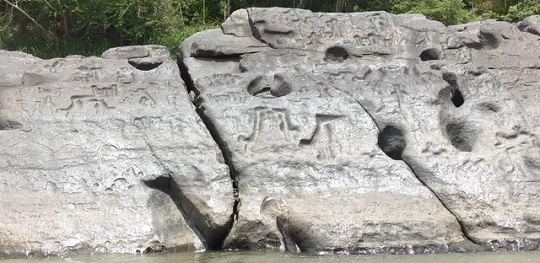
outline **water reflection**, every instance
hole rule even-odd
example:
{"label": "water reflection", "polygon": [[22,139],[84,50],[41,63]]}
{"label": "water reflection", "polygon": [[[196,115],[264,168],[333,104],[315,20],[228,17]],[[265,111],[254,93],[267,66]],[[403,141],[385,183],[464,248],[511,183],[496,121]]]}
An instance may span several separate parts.
{"label": "water reflection", "polygon": [[139,255],[82,255],[59,257],[43,259],[0,260],[0,263],[63,263],[67,262],[76,263],[95,263],[99,262],[116,263],[231,263],[306,263],[310,262],[321,263],[364,263],[464,263],[535,263],[540,262],[540,252],[512,253],[499,253],[455,254],[429,255],[412,255],[400,256],[388,255],[366,256],[315,256],[303,254],[269,253],[225,252],[215,252],[211,253],[193,253],[171,254]]}

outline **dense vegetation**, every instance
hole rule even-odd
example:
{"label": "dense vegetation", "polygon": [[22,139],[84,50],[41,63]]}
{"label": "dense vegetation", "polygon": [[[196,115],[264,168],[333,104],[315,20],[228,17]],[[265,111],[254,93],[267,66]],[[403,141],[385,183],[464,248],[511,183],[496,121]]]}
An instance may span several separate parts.
{"label": "dense vegetation", "polygon": [[0,49],[16,49],[47,58],[72,54],[95,55],[112,46],[136,44],[162,44],[174,49],[183,39],[200,30],[217,27],[221,21],[236,9],[254,6],[264,7],[273,6],[294,7],[310,9],[314,11],[339,12],[382,10],[395,13],[421,13],[432,19],[438,20],[446,24],[455,24],[483,19],[492,18],[514,22],[534,14],[540,14],[540,0],[0,0]]}

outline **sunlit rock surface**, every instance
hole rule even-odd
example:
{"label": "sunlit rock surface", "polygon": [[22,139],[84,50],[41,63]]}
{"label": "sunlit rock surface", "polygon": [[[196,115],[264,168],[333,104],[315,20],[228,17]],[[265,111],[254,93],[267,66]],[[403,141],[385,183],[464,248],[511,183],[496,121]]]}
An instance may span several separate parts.
{"label": "sunlit rock surface", "polygon": [[70,57],[63,59],[42,60],[22,53],[0,51],[0,254],[55,254],[70,251],[84,251],[133,253],[138,252],[198,250],[219,246],[230,227],[233,204],[233,192],[228,167],[224,164],[221,152],[192,106],[176,64],[170,57],[168,50],[158,46],[139,46],[113,49],[104,53],[103,58]]}
{"label": "sunlit rock surface", "polygon": [[222,25],[222,31],[204,31],[185,41],[181,47],[179,63],[199,113],[220,145],[237,185],[240,200],[233,228],[224,244],[226,248],[276,249],[362,253],[476,250],[475,244],[486,249],[537,249],[540,238],[540,147],[538,140],[540,108],[538,104],[540,97],[540,41],[537,33],[538,17],[531,17],[516,25],[503,22],[489,21],[449,27],[418,15],[393,15],[382,12],[342,14],[313,13],[307,10],[276,8],[251,8],[237,11]]}
{"label": "sunlit rock surface", "polygon": [[73,56],[45,61],[23,53],[0,51],[0,255],[55,254],[71,251],[128,253],[208,249],[261,249],[327,253],[420,253],[491,250],[536,250],[540,243],[540,47],[540,19],[534,15],[516,24],[492,20],[448,27],[419,15],[393,15],[383,12],[336,14],[284,8],[253,8],[236,11],[217,29],[199,32],[182,43],[176,64],[163,46],[120,47],[106,51],[101,58]]}

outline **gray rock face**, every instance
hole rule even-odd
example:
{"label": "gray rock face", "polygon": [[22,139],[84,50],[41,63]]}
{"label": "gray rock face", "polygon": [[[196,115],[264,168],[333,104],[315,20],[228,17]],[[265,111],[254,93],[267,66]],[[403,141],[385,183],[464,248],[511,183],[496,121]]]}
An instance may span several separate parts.
{"label": "gray rock face", "polygon": [[[223,33],[208,31],[198,33],[183,44],[179,62],[199,112],[222,150],[236,182],[239,198],[234,225],[225,243],[225,248],[284,249],[292,251],[344,251],[353,253],[388,252],[415,252],[490,249],[538,249],[540,237],[540,146],[538,142],[540,129],[540,82],[538,77],[540,46],[535,30],[536,16],[515,25],[503,22],[487,21],[449,27],[417,15],[393,15],[382,12],[347,14],[325,14],[296,9],[270,8],[251,8],[237,13],[247,14],[247,18],[231,18],[222,27]],[[257,51],[251,47],[270,46]],[[244,32],[249,25],[252,34]],[[245,46],[228,44],[242,42]]]}
{"label": "gray rock face", "polygon": [[114,48],[104,53],[102,58],[88,58],[74,57],[62,59],[42,60],[22,53],[0,51],[0,195],[0,254],[54,254],[72,251],[89,251],[123,253],[148,252],[166,250],[198,250],[218,247],[229,231],[233,209],[233,191],[228,168],[224,163],[222,154],[190,102],[178,68],[164,47],[152,46]]}
{"label": "gray rock face", "polygon": [[540,106],[540,46],[537,15],[528,18],[516,25],[492,20],[448,27],[419,15],[393,15],[383,12],[340,14],[313,13],[308,10],[276,8],[253,8],[235,11],[220,29],[199,32],[181,44],[177,66],[166,48],[159,46],[135,46],[110,49],[101,58],[73,56],[45,61],[23,53],[0,51],[0,221],[0,254],[52,254],[75,251],[121,252],[210,249],[261,249],[334,253],[408,253],[492,250],[534,250],[540,246]]}
{"label": "gray rock face", "polygon": [[224,34],[234,35],[240,37],[247,37],[252,36],[251,28],[249,24],[249,19],[248,14],[246,9],[239,9],[231,14],[229,18],[222,24],[222,30]]}
{"label": "gray rock face", "polygon": [[532,34],[539,35],[540,37],[540,15],[535,15],[529,17],[522,21],[518,23],[518,27],[521,31],[528,32]]}

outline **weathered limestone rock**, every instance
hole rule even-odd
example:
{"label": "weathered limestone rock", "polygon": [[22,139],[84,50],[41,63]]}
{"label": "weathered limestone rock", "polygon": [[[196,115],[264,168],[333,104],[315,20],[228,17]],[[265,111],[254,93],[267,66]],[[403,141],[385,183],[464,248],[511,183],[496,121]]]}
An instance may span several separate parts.
{"label": "weathered limestone rock", "polygon": [[183,44],[179,62],[200,114],[220,145],[237,185],[240,202],[236,210],[236,221],[225,244],[227,248],[262,248],[310,251],[341,251],[364,253],[381,251],[408,252],[463,250],[475,249],[471,242],[489,249],[537,249],[540,241],[540,182],[540,147],[538,140],[540,121],[540,81],[538,77],[540,42],[534,32],[535,18],[528,18],[518,26],[504,22],[488,21],[448,27],[418,15],[392,15],[382,12],[347,14],[313,13],[307,10],[276,8],[251,8],[246,11],[249,18],[226,22],[222,28],[228,32],[242,31],[250,24],[253,36],[260,44],[251,42],[250,46],[269,45],[272,49],[255,50],[237,45],[223,57],[223,43],[234,43],[243,38],[231,33],[221,40],[215,31],[200,32]]}
{"label": "weathered limestone rock", "polygon": [[197,33],[183,42],[181,49],[181,53],[183,57],[227,57],[236,56],[247,53],[258,52],[269,49],[267,45],[260,42],[252,36],[243,37],[239,37],[224,34],[220,29],[214,29]]}
{"label": "weathered limestone rock", "polygon": [[522,31],[527,32],[540,36],[540,15],[534,15],[529,17],[518,23],[518,28]]}
{"label": "weathered limestone rock", "polygon": [[239,9],[231,14],[229,18],[222,24],[222,30],[224,34],[228,34],[233,35],[240,37],[247,37],[252,36],[251,28],[249,24],[249,19],[248,14],[246,9]]}
{"label": "weathered limestone rock", "polygon": [[166,49],[154,45],[113,49],[104,53],[102,58],[71,57],[62,59],[43,60],[21,53],[0,50],[0,254],[53,254],[72,251],[123,252],[129,253],[168,250],[190,250],[220,247],[230,227],[233,208],[233,191],[228,168],[223,161],[223,156],[191,104],[177,66]]}
{"label": "weathered limestone rock", "polygon": [[[444,207],[434,194],[417,179],[406,163],[389,158],[377,145],[378,128],[362,104],[335,82],[347,70],[360,70],[345,48],[337,47],[324,53],[309,49],[303,51],[283,43],[301,44],[298,39],[289,41],[284,37],[264,42],[285,45],[282,50],[270,50],[228,59],[230,69],[224,69],[222,57],[216,64],[218,72],[209,69],[213,58],[184,58],[184,65],[192,79],[201,114],[212,126],[213,132],[220,140],[238,184],[240,202],[237,221],[224,246],[231,248],[284,248],[305,251],[332,251],[346,250],[360,252],[375,248],[382,248],[422,251],[430,249],[441,251],[448,249],[447,245],[464,241],[458,222]],[[288,13],[286,9],[249,9],[250,19],[258,12],[274,17],[271,12],[280,11]],[[359,15],[353,19],[356,25],[369,19]],[[387,13],[372,15],[392,19]],[[407,65],[409,58],[402,57],[400,62]],[[195,39],[188,39],[186,43],[197,43]],[[363,54],[368,55],[371,49],[365,49]],[[277,30],[266,30],[274,35]],[[356,85],[351,80],[346,86]],[[264,26],[274,25],[265,21]],[[206,66],[204,73],[201,64]]]}
{"label": "weathered limestone rock", "polygon": [[101,58],[74,56],[46,61],[23,53],[0,51],[0,254],[51,254],[72,251],[123,252],[199,249],[264,249],[340,253],[402,253],[468,251],[488,249],[533,250],[540,246],[540,77],[539,16],[532,16],[517,24],[491,20],[447,27],[420,15],[393,15],[383,12],[333,14],[281,8],[253,8],[235,11],[221,28],[197,33],[182,44],[178,57],[180,71],[166,48],[159,46],[135,46],[110,49]]}

